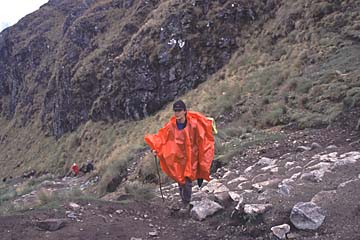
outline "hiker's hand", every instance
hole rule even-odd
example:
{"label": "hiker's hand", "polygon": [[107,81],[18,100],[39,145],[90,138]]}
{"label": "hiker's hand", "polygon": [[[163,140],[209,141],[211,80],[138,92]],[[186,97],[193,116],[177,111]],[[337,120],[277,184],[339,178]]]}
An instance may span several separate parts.
{"label": "hiker's hand", "polygon": [[151,150],[152,154],[156,157],[157,155],[157,151],[155,150]]}

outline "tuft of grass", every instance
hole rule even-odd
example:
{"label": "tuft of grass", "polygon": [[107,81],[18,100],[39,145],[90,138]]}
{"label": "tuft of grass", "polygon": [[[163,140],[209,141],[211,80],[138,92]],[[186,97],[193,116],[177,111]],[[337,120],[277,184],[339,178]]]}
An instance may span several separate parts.
{"label": "tuft of grass", "polygon": [[56,197],[56,196],[53,192],[43,189],[41,190],[37,193],[37,196],[40,202],[40,205],[44,205],[49,203],[53,201]]}
{"label": "tuft of grass", "polygon": [[346,92],[346,96],[343,100],[343,105],[344,109],[351,109],[358,105],[359,105],[360,101],[360,87],[355,87],[351,89],[350,89]]}
{"label": "tuft of grass", "polygon": [[160,179],[162,183],[164,183],[168,181],[168,180],[165,174],[161,171],[160,164],[158,158],[155,159],[152,153],[147,153],[141,160],[139,164],[138,169],[137,175],[142,182],[147,183],[154,183],[158,184],[159,183],[159,179],[157,169],[159,169],[160,173]]}
{"label": "tuft of grass", "polygon": [[155,186],[151,184],[145,184],[138,181],[133,181],[135,182],[127,182],[125,185],[125,192],[130,195],[135,199],[138,200],[149,200],[155,197]]}
{"label": "tuft of grass", "polygon": [[284,124],[288,121],[285,114],[287,113],[287,110],[285,106],[281,104],[276,104],[272,106],[271,110],[266,113],[264,117],[264,124],[267,126],[275,126],[280,124]]}

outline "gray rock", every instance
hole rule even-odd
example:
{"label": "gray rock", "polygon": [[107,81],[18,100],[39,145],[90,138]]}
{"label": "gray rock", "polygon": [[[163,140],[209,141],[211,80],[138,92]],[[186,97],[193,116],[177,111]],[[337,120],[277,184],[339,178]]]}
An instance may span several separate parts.
{"label": "gray rock", "polygon": [[217,192],[219,193],[214,193],[216,200],[221,203],[225,203],[230,201],[231,200],[230,196],[228,192]]}
{"label": "gray rock", "polygon": [[48,220],[40,221],[39,221],[35,223],[38,228],[45,231],[54,231],[58,230],[62,228],[66,225],[66,220],[64,219],[46,219]]}
{"label": "gray rock", "polygon": [[191,202],[191,205],[193,205],[193,207],[190,212],[190,214],[193,219],[201,221],[205,219],[205,218],[214,214],[223,208],[221,205],[215,202],[208,199],[205,199],[201,201],[195,201]]}
{"label": "gray rock", "polygon": [[149,236],[154,237],[158,236],[159,234],[157,230],[153,230],[155,231],[149,232]]}
{"label": "gray rock", "polygon": [[290,216],[290,220],[294,225],[297,228],[303,230],[314,230],[320,227],[325,219],[325,211],[314,203],[312,202],[300,202],[295,205],[292,210]]}
{"label": "gray rock", "polygon": [[233,201],[239,201],[241,197],[241,195],[235,192],[232,191],[228,192],[228,193],[230,197]]}
{"label": "gray rock", "polygon": [[272,205],[270,204],[245,204],[244,207],[244,212],[249,215],[257,215],[262,214],[271,209]]}
{"label": "gray rock", "polygon": [[315,142],[314,141],[311,145],[311,150],[321,148],[323,147],[319,144]]}
{"label": "gray rock", "polygon": [[330,145],[325,148],[327,149],[334,149],[339,148],[335,145]]}
{"label": "gray rock", "polygon": [[240,211],[242,209],[243,209],[244,202],[244,198],[243,195],[241,195],[238,202],[237,207],[236,205],[235,210]]}
{"label": "gray rock", "polygon": [[293,162],[286,162],[285,166],[283,166],[287,169],[291,167],[296,163],[292,161]]}
{"label": "gray rock", "polygon": [[278,188],[278,193],[279,193],[284,196],[289,196],[291,191],[292,187],[286,184],[282,183],[281,182],[278,186],[279,190]]}
{"label": "gray rock", "polygon": [[274,179],[273,179],[266,181],[256,183],[252,185],[253,188],[259,191],[260,190],[261,190],[265,187],[270,187],[277,186],[281,181],[281,179],[276,178]]}
{"label": "gray rock", "polygon": [[262,157],[256,164],[256,165],[261,166],[268,166],[273,165],[278,161],[275,159],[268,158],[266,157]]}
{"label": "gray rock", "polygon": [[213,180],[211,180],[207,185],[202,188],[203,191],[211,193],[215,192],[215,190],[218,190],[222,185],[223,187],[223,184],[217,180],[215,179]]}
{"label": "gray rock", "polygon": [[229,181],[227,184],[231,184],[239,182],[243,182],[249,180],[247,178],[243,176],[240,176],[236,178]]}
{"label": "gray rock", "polygon": [[271,228],[272,233],[279,239],[282,240],[286,239],[286,234],[289,233],[290,229],[290,226],[287,224],[283,224],[281,225],[275,226]]}
{"label": "gray rock", "polygon": [[301,152],[310,151],[311,149],[311,147],[302,146],[298,146],[296,149],[296,152]]}
{"label": "gray rock", "polygon": [[323,177],[325,173],[325,171],[323,170],[314,170],[308,173],[304,173],[301,175],[301,179],[306,180],[313,182],[321,182]]}
{"label": "gray rock", "polygon": [[338,185],[337,189],[338,187],[338,189],[341,188],[345,188],[346,186],[355,182],[356,182],[360,181],[357,179],[353,179],[355,180],[350,180],[342,183]]}

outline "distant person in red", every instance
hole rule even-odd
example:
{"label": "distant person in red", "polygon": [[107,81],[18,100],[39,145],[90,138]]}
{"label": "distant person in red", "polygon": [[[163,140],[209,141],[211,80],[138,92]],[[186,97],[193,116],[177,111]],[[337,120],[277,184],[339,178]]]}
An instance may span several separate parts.
{"label": "distant person in red", "polygon": [[79,168],[77,164],[75,163],[74,162],[71,168],[72,175],[73,173],[75,177],[76,176],[79,174]]}

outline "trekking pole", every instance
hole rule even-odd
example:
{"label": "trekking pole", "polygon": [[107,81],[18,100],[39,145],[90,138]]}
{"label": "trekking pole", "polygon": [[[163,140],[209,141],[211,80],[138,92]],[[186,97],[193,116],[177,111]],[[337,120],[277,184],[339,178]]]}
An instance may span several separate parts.
{"label": "trekking pole", "polygon": [[157,162],[157,158],[158,157],[154,156],[155,163],[159,179],[160,190],[163,202],[165,201],[162,190],[162,186],[161,181],[160,173]]}

